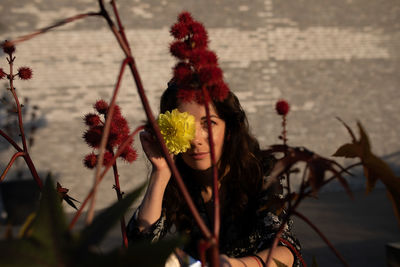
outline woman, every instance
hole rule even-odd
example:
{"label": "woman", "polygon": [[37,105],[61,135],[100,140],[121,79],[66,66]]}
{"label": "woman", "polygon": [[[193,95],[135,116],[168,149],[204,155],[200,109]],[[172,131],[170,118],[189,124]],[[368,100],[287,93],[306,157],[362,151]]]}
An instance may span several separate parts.
{"label": "woman", "polygon": [[[233,266],[261,266],[261,260],[265,262],[275,235],[282,220],[271,207],[265,209],[267,201],[279,196],[282,191],[279,183],[263,191],[268,180],[267,176],[274,162],[272,158],[262,158],[258,142],[250,135],[247,119],[236,96],[230,92],[224,101],[213,101],[209,104],[214,145],[219,177],[219,188],[221,203],[221,220],[220,243],[221,262],[226,262]],[[139,208],[135,213],[128,225],[128,235],[130,239],[145,238],[155,241],[164,236],[173,226],[181,233],[188,234],[191,239],[185,251],[193,257],[197,258],[197,243],[202,237],[180,193],[168,167],[153,136],[148,130],[140,135],[143,148],[152,165],[152,170],[147,191]],[[209,227],[212,226],[213,207],[212,198],[212,180],[210,150],[205,109],[203,105],[195,101],[187,102],[177,98],[178,89],[175,83],[171,83],[162,96],[160,106],[160,113],[177,109],[181,112],[188,112],[195,117],[195,137],[191,142],[191,148],[175,157],[175,162],[202,217]],[[285,227],[282,236],[282,240],[274,251],[272,257],[289,266],[301,266],[296,255],[300,249],[299,242],[291,235],[291,224]],[[274,262],[271,266],[276,266]]]}

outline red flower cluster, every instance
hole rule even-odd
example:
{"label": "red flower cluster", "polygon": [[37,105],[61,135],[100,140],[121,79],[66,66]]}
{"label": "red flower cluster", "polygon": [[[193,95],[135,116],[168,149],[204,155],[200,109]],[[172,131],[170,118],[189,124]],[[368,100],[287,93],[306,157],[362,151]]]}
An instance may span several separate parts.
{"label": "red flower cluster", "polygon": [[32,78],[32,69],[28,67],[20,67],[18,70],[18,75],[20,79],[27,80]]}
{"label": "red flower cluster", "polygon": [[287,115],[290,109],[290,107],[287,101],[283,100],[279,100],[276,104],[276,106],[275,108],[277,112],[279,115],[283,115],[283,116]]}
{"label": "red flower cluster", "polygon": [[[216,54],[208,49],[208,35],[203,25],[199,22],[194,20],[189,12],[182,12],[178,17],[178,22],[171,27],[170,32],[175,40],[170,46],[170,53],[179,60],[174,68],[173,75],[173,80],[179,89],[178,97],[185,101],[190,101],[194,100],[198,102],[208,101],[211,98],[217,101],[221,101],[225,99],[229,93],[229,89],[223,79],[223,75],[222,71],[219,67]],[[208,94],[204,100],[201,88],[205,88]]]}
{"label": "red flower cluster", "polygon": [[[111,161],[113,157],[115,148],[117,149],[128,138],[130,130],[126,120],[122,115],[119,106],[115,105],[113,113],[109,135],[106,146],[106,151],[104,155],[103,165],[108,165]],[[93,113],[89,113],[84,116],[84,122],[90,128],[82,135],[87,144],[94,149],[99,148],[104,128],[104,122],[100,119],[101,114],[105,118],[108,112],[108,104],[103,100],[98,100],[94,106],[95,110],[100,114]],[[134,140],[131,140],[129,144],[125,148],[120,157],[130,163],[137,159],[137,154],[132,145]],[[93,152],[87,155],[86,155],[83,161],[85,166],[91,169],[96,166],[98,159],[98,155]]]}

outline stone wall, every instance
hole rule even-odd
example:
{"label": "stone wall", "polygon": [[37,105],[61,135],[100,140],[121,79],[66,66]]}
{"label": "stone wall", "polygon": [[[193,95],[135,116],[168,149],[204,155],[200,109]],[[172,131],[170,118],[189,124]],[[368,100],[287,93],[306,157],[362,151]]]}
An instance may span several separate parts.
{"label": "stone wall", "polygon": [[[201,1],[151,0],[119,0],[118,5],[146,92],[156,113],[160,95],[171,75],[174,59],[168,54],[168,44],[173,40],[169,35],[169,27],[176,19],[176,15],[184,9],[190,11],[196,19],[203,22],[209,31],[211,48],[217,52],[227,82],[240,99],[248,115],[252,130],[264,147],[277,142],[280,131],[280,118],[275,115],[274,104],[280,98],[286,98],[292,106],[288,119],[289,144],[305,146],[325,156],[331,155],[338,146],[351,140],[346,131],[334,117],[339,116],[355,129],[357,120],[361,121],[369,134],[375,152],[389,161],[398,172],[400,155],[400,123],[399,88],[400,3],[396,0],[307,0],[292,1],[284,0],[205,0]],[[101,98],[109,100],[124,56],[102,18],[89,18],[56,29],[17,46],[16,66],[31,66],[35,77],[29,81],[16,81],[16,87],[21,98],[28,97],[31,104],[37,105],[46,123],[35,133],[35,143],[31,150],[34,162],[41,172],[51,171],[64,186],[70,189],[70,195],[82,201],[93,183],[93,172],[83,168],[82,157],[90,151],[81,138],[84,128],[82,116],[92,110],[92,103]],[[2,0],[0,4],[0,40],[12,39],[75,14],[98,10],[97,1]],[[132,76],[126,71],[118,101],[132,128],[141,124],[144,116]],[[146,179],[148,169],[140,149],[140,144],[136,144],[141,158],[131,166],[120,162],[121,188],[128,192]],[[113,180],[111,174],[101,185],[97,208],[105,207],[116,199],[112,188]],[[2,149],[0,156],[2,171],[13,152]],[[363,188],[363,178],[354,178],[349,181],[355,189]],[[3,54],[0,67],[8,67]],[[339,185],[332,185],[328,190],[340,190]],[[350,162],[339,161],[345,165]]]}

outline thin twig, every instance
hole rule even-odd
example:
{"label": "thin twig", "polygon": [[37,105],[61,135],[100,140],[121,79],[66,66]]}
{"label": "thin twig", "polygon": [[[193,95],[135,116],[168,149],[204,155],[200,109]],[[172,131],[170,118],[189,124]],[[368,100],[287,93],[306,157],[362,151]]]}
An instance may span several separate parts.
{"label": "thin twig", "polygon": [[29,40],[52,29],[77,20],[85,18],[89,16],[97,16],[102,15],[98,12],[89,12],[87,13],[79,14],[62,20],[52,25],[38,30],[30,34],[21,36],[11,41],[10,42],[10,43],[15,45],[16,44]]}
{"label": "thin twig", "polygon": [[24,154],[26,153],[22,151],[18,151],[20,152],[17,152],[13,155],[4,171],[3,172],[0,178],[0,182],[2,182],[3,181],[5,177],[12,165],[18,157],[26,155]]}
{"label": "thin twig", "polygon": [[208,93],[204,87],[202,87],[202,91],[204,100],[204,105],[206,113],[207,124],[208,134],[208,140],[210,149],[211,161],[211,166],[213,173],[213,193],[212,195],[214,203],[214,216],[213,220],[214,226],[213,233],[215,240],[216,244],[211,247],[212,251],[211,255],[212,259],[212,264],[219,267],[219,259],[218,246],[219,242],[220,220],[220,207],[219,188],[218,173],[218,169],[216,165],[215,152],[215,148],[213,139],[212,128],[210,113],[209,104],[207,100],[209,99]]}
{"label": "thin twig", "polygon": [[13,139],[0,129],[0,135],[4,137],[16,150],[20,152],[24,150],[13,140]]}
{"label": "thin twig", "polygon": [[[122,199],[122,194],[120,189],[119,176],[116,162],[114,162],[113,167],[113,171],[115,183],[115,187],[114,187],[116,192],[118,201],[121,201]],[[122,215],[120,219],[121,232],[122,236],[123,243],[123,247],[128,248],[128,241],[126,231],[126,227],[124,215]]]}
{"label": "thin twig", "polygon": [[122,62],[116,85],[115,86],[107,114],[99,149],[99,153],[94,180],[94,184],[93,186],[94,190],[86,220],[86,223],[89,224],[93,221],[94,213],[95,203],[101,169],[103,165],[104,154],[109,134],[111,122],[112,121],[115,104],[117,95],[118,94],[123,75],[126,66],[133,58],[124,58],[126,59]]}

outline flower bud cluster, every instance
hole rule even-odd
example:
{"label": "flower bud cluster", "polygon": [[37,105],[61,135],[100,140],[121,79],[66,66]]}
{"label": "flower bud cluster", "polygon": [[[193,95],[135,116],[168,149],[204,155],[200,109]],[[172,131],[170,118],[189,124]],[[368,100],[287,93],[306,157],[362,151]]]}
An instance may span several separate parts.
{"label": "flower bud cluster", "polygon": [[[0,69],[0,79],[2,79],[6,77],[9,77],[9,79],[14,79],[15,76],[17,76],[21,79],[24,80],[28,80],[32,78],[32,69],[28,67],[21,67],[18,69],[18,73],[12,77],[8,74],[1,68]],[[13,62],[15,57],[13,57],[13,53],[16,51],[15,46],[11,42],[6,40],[1,45],[4,53],[9,55],[9,62]]]}
{"label": "flower bud cluster", "polygon": [[[90,128],[83,133],[83,138],[87,144],[95,150],[99,148],[103,132],[104,131],[105,119],[108,113],[109,107],[107,102],[103,100],[98,100],[94,105],[94,109],[98,112],[94,113],[89,113],[84,116],[84,122]],[[105,166],[110,163],[114,155],[114,149],[118,149],[129,136],[130,129],[126,120],[122,115],[119,105],[115,105],[114,107],[109,134],[104,155],[103,165]],[[133,140],[131,140],[120,156],[121,158],[130,163],[137,159],[137,153],[133,147]],[[83,161],[85,166],[91,169],[97,165],[98,155],[95,151],[85,156]],[[104,121],[100,118],[103,117]]]}
{"label": "flower bud cluster", "polygon": [[[217,101],[221,101],[225,99],[229,93],[229,89],[223,79],[223,72],[219,67],[216,54],[208,49],[208,35],[203,25],[199,22],[194,20],[189,12],[182,12],[178,17],[178,22],[171,27],[170,32],[175,39],[170,46],[170,51],[172,55],[176,57],[178,61],[173,70],[173,77],[172,81],[179,87],[178,97],[185,101],[190,101],[194,100],[198,102],[209,101],[211,98]],[[202,87],[206,89],[208,93],[205,100],[201,91]]]}

